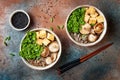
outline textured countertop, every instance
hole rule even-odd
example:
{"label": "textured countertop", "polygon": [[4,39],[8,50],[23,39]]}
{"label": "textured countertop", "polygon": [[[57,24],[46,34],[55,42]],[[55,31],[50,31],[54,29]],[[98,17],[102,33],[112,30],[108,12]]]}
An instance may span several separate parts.
{"label": "textured countertop", "polygon": [[[120,0],[0,0],[0,80],[120,80]],[[19,52],[19,48],[20,42],[23,36],[26,32],[28,30],[29,30],[40,27],[44,27],[49,29],[52,26],[54,28],[54,32],[58,35],[62,43],[62,54],[59,61],[58,62],[55,66],[50,69],[44,71],[40,71],[34,70],[26,66],[21,59],[18,53]],[[83,4],[87,4],[95,6],[101,10],[104,13],[108,23],[108,28],[107,33],[102,41],[98,44],[94,46],[90,47],[81,47],[76,45],[71,41],[69,39],[65,31],[65,28],[60,30],[55,26],[60,25],[64,25],[66,17],[73,8],[80,5],[85,5]],[[93,51],[98,48],[104,44],[108,43],[109,42],[114,42],[114,45],[94,57],[83,63],[73,68],[65,73],[61,75],[58,75],[55,69],[56,68],[61,65],[65,63],[73,60]],[[9,24],[9,18],[11,13],[17,9],[22,9],[26,11],[27,11],[31,18],[31,23],[29,27],[29,28],[24,31],[19,32],[12,29]],[[3,42],[6,36],[11,36],[11,40],[8,42],[8,46],[5,46]],[[51,23],[49,19],[54,16],[55,17],[53,23]],[[10,53],[14,53],[15,55],[13,58],[10,54]]]}

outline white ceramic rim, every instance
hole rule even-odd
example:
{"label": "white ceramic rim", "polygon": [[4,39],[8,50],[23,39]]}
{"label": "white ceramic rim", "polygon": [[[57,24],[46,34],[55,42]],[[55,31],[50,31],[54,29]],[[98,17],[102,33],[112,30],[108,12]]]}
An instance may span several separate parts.
{"label": "white ceramic rim", "polygon": [[102,33],[99,38],[99,40],[98,38],[95,42],[86,44],[82,43],[80,43],[74,40],[69,33],[67,27],[67,22],[69,18],[69,17],[73,11],[79,8],[84,7],[88,7],[92,5],[81,5],[79,6],[78,6],[71,11],[68,15],[66,20],[65,25],[66,32],[69,38],[76,44],[80,46],[92,46],[98,43],[102,40],[105,35],[107,31],[107,21],[103,13],[97,8],[93,6],[91,7],[94,7],[97,11],[98,13],[104,17],[104,29]]}
{"label": "white ceramic rim", "polygon": [[[58,44],[59,44],[59,48],[60,48],[58,53],[57,58],[53,63],[45,67],[35,66],[34,66],[30,64],[22,57],[21,57],[24,63],[29,67],[36,70],[45,70],[50,68],[56,64],[59,59],[61,55],[62,48],[60,39],[59,38],[54,32],[48,29],[44,28],[35,28],[37,29],[32,29],[31,31],[44,30],[45,30],[53,34],[57,40]],[[25,34],[22,39],[20,45],[20,49],[21,51],[21,46],[22,42],[26,36],[26,34]]]}
{"label": "white ceramic rim", "polygon": [[[26,11],[22,10],[16,10],[12,12],[9,19],[10,26],[15,30],[20,31],[24,30],[29,26],[30,22],[30,17]],[[22,12],[27,15],[28,20],[28,24],[26,25],[27,26],[21,29],[15,28],[12,23],[11,20],[14,14],[18,12]]]}

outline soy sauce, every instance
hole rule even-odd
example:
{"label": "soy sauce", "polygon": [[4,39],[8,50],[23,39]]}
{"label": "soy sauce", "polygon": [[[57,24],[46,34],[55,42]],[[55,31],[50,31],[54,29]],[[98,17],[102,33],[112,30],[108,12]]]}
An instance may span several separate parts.
{"label": "soy sauce", "polygon": [[26,14],[22,12],[18,12],[13,15],[11,20],[12,24],[15,28],[21,29],[26,27],[28,23],[28,18]]}

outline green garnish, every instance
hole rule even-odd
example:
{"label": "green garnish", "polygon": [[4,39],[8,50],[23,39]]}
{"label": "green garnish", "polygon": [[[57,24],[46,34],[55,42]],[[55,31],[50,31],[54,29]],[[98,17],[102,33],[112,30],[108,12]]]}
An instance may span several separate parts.
{"label": "green garnish", "polygon": [[58,30],[59,29],[63,29],[64,27],[64,25],[59,26],[61,25],[57,25]]}
{"label": "green garnish", "polygon": [[54,17],[50,18],[50,22],[53,22],[54,18],[52,18]]}
{"label": "green garnish", "polygon": [[62,25],[62,30],[64,27],[64,25]]}
{"label": "green garnish", "polygon": [[4,43],[7,47],[8,46],[7,41],[11,40],[11,37],[9,36],[5,38]]}
{"label": "green garnish", "polygon": [[5,38],[5,41],[8,41],[12,38],[9,36]]}
{"label": "green garnish", "polygon": [[28,60],[32,59],[33,60],[40,58],[40,54],[41,54],[44,48],[42,45],[38,45],[36,42],[36,32],[33,31],[29,32],[31,31],[27,32],[27,34],[22,43],[21,50],[19,53],[19,55]]}
{"label": "green garnish", "polygon": [[7,42],[5,40],[4,42],[5,46],[8,46]]}
{"label": "green garnish", "polygon": [[49,29],[53,31],[53,27],[49,27],[51,28]]}
{"label": "green garnish", "polygon": [[89,25],[94,26],[96,24],[91,24]]}
{"label": "green garnish", "polygon": [[82,38],[86,37],[88,35],[85,34],[80,35],[82,36]]}
{"label": "green garnish", "polygon": [[64,25],[59,26],[58,24],[57,27],[59,29],[63,29],[64,27]]}
{"label": "green garnish", "polygon": [[57,25],[57,28],[60,29],[60,27],[61,26]]}
{"label": "green garnish", "polygon": [[15,54],[11,53],[10,54],[11,56],[15,56]]}
{"label": "green garnish", "polygon": [[67,24],[67,28],[69,32],[78,33],[79,33],[80,28],[81,30],[81,25],[84,25],[85,23],[84,18],[86,9],[84,8],[79,8],[77,9],[71,13],[71,14],[68,20]]}

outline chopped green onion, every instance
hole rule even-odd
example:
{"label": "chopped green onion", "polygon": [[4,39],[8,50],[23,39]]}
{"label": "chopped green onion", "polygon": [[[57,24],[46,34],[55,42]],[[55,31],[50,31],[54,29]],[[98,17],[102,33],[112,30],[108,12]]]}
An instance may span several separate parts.
{"label": "chopped green onion", "polygon": [[96,24],[91,24],[89,25],[94,26]]}
{"label": "chopped green onion", "polygon": [[62,25],[62,30],[64,27],[64,25]]}
{"label": "chopped green onion", "polygon": [[61,26],[57,25],[57,28],[60,29],[60,27]]}
{"label": "chopped green onion", "polygon": [[5,46],[8,46],[7,42],[5,40],[4,42]]}
{"label": "chopped green onion", "polygon": [[54,17],[50,18],[50,22],[53,22],[54,18],[52,18]]}
{"label": "chopped green onion", "polygon": [[19,55],[26,59],[27,60],[34,60],[40,58],[40,55],[44,49],[44,46],[42,45],[37,44],[36,41],[37,40],[36,36],[36,32],[32,31],[28,32],[27,33],[27,34],[22,43],[21,48],[21,52],[20,50]]}
{"label": "chopped green onion", "polygon": [[11,40],[11,37],[9,36],[5,38],[4,43],[7,47],[8,46],[7,41]]}
{"label": "chopped green onion", "polygon": [[82,26],[80,26],[85,24],[84,17],[85,17],[85,13],[86,9],[84,8],[79,8],[75,10],[74,10],[69,17],[68,21],[67,22],[67,28],[69,32],[78,33],[79,33],[79,31]]}
{"label": "chopped green onion", "polygon": [[49,29],[53,31],[53,27],[49,27],[51,28]]}
{"label": "chopped green onion", "polygon": [[15,54],[11,53],[10,54],[11,56],[15,56]]}
{"label": "chopped green onion", "polygon": [[86,34],[82,34],[82,38],[86,37],[87,35]]}
{"label": "chopped green onion", "polygon": [[8,41],[12,38],[9,36],[5,38],[5,41]]}

